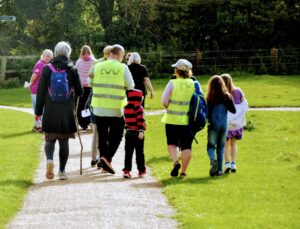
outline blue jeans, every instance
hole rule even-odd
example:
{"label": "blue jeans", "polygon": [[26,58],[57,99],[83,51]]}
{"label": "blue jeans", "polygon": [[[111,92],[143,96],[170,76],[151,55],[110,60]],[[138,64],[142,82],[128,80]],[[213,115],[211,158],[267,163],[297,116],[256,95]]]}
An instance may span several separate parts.
{"label": "blue jeans", "polygon": [[220,104],[215,105],[211,108],[211,112],[209,115],[208,135],[208,139],[207,150],[210,160],[215,160],[215,154],[217,154],[218,166],[218,171],[222,171],[223,156],[224,152],[224,148],[226,140],[227,132],[227,110],[224,104],[222,103]]}

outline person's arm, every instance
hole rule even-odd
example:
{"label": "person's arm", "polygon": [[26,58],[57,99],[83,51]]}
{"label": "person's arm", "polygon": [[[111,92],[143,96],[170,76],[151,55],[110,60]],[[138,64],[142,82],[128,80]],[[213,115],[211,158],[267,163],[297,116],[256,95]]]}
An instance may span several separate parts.
{"label": "person's arm", "polygon": [[136,115],[137,119],[137,124],[139,133],[138,137],[140,138],[138,139],[143,139],[144,135],[144,131],[146,128],[146,126],[144,116],[144,110],[141,106],[136,109],[135,110]]}
{"label": "person's arm", "polygon": [[30,86],[33,84],[37,77],[37,74],[35,73],[33,73],[30,79]]}
{"label": "person's arm", "polygon": [[164,107],[167,108],[168,108],[170,98],[174,88],[174,83],[173,85],[172,81],[169,81],[169,82],[166,87],[162,95],[162,100],[161,100]]}
{"label": "person's arm", "polygon": [[149,77],[144,77],[144,82],[146,86],[147,86],[150,91],[150,97],[151,99],[154,98],[154,91]]}
{"label": "person's arm", "polygon": [[225,105],[228,111],[234,114],[236,113],[236,110],[232,97],[228,97],[225,101]]}
{"label": "person's arm", "polygon": [[133,78],[129,69],[127,65],[124,64],[125,66],[124,76],[125,84],[127,90],[133,90],[135,85],[134,82]]}

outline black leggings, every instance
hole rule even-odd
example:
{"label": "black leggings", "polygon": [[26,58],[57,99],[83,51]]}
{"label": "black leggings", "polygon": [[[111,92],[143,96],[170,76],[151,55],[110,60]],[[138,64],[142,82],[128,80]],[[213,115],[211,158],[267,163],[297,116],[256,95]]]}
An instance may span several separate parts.
{"label": "black leggings", "polygon": [[[64,172],[66,164],[68,159],[69,153],[69,149],[68,138],[64,139],[58,139],[59,145],[59,156],[60,164],[59,168],[61,172]],[[50,140],[45,142],[45,144],[44,149],[46,154],[47,160],[53,160],[53,156],[55,148],[56,139],[54,140]]]}

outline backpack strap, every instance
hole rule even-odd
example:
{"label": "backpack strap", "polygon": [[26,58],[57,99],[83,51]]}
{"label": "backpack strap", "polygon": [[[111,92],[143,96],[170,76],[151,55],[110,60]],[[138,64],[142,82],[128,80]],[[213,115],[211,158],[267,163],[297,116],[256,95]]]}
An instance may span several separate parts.
{"label": "backpack strap", "polygon": [[50,63],[46,65],[50,68],[50,70],[53,72],[58,72],[55,68],[52,63]]}
{"label": "backpack strap", "polygon": [[200,85],[198,81],[194,81],[195,90],[198,94],[201,93],[199,85]]}

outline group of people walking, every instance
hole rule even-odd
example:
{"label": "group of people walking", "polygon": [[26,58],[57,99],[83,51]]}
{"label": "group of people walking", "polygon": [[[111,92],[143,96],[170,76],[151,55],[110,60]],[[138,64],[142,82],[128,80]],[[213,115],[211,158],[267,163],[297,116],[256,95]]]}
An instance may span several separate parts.
{"label": "group of people walking", "polygon": [[[113,158],[119,146],[125,131],[125,156],[123,174],[124,178],[131,178],[132,158],[135,150],[139,177],[144,177],[146,173],[144,150],[144,133],[146,126],[144,115],[145,98],[147,94],[146,86],[150,92],[150,98],[154,98],[154,91],[145,66],[141,65],[141,57],[137,52],[127,53],[121,45],[106,46],[103,51],[103,57],[97,60],[94,56],[90,47],[86,45],[82,47],[80,56],[75,65],[70,61],[71,47],[67,42],[59,42],[54,48],[54,59],[51,50],[45,50],[40,61],[35,65],[31,79],[30,87],[35,115],[35,121],[33,131],[45,133],[45,151],[47,159],[46,178],[54,179],[54,167],[53,158],[55,142],[59,141],[59,178],[63,180],[68,179],[65,169],[69,153],[69,138],[75,138],[77,117],[82,132],[93,132],[91,166],[96,166],[104,173],[115,173],[112,163]],[[210,176],[222,175],[223,154],[225,148],[225,172],[236,172],[236,140],[242,138],[242,133],[246,108],[240,112],[236,112],[236,105],[245,102],[243,91],[233,85],[232,80],[229,74],[224,74],[220,76],[214,76],[210,79],[206,98],[208,105],[208,140],[207,149],[211,165],[210,170]],[[192,143],[195,135],[188,126],[188,113],[190,99],[195,90],[194,84],[197,84],[202,91],[201,86],[192,74],[192,64],[184,59],[179,59],[173,66],[176,75],[169,81],[162,95],[162,103],[166,110],[162,121],[165,125],[168,149],[173,162],[170,175],[174,177],[178,175],[181,167],[180,176],[184,177],[192,154]],[[238,114],[238,118],[233,114],[231,126],[228,122],[227,111]],[[229,158],[229,146],[231,150],[231,162]],[[76,100],[78,108],[75,115],[75,106]],[[37,85],[35,91],[32,90],[33,85]],[[181,162],[178,158],[181,150]],[[125,55],[125,63],[121,62]],[[227,132],[229,126],[234,127]]]}

